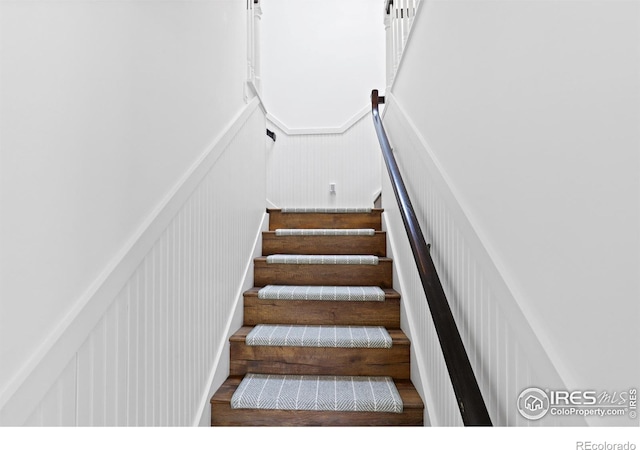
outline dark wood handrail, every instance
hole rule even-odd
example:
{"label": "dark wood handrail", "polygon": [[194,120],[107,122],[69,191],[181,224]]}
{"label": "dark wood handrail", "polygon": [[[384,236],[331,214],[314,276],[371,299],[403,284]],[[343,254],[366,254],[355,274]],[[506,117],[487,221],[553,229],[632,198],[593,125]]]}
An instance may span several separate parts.
{"label": "dark wood handrail", "polygon": [[492,423],[459,332],[429,251],[429,246],[426,242],[399,170],[380,117],[378,104],[384,104],[384,97],[378,95],[378,90],[373,90],[371,96],[373,121],[391,182],[404,224],[437,334],[464,424],[468,426],[491,426]]}

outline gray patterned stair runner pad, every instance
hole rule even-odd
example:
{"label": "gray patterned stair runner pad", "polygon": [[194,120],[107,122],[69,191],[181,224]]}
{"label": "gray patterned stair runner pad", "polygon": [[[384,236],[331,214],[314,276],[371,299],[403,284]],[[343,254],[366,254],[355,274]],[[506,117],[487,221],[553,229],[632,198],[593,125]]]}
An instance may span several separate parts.
{"label": "gray patterned stair runner pad", "polygon": [[369,213],[373,210],[370,208],[363,208],[359,207],[351,208],[325,208],[319,207],[315,208],[303,207],[288,207],[280,209],[282,213]]}
{"label": "gray patterned stair runner pad", "polygon": [[299,286],[274,285],[268,285],[258,290],[258,298],[265,300],[307,300],[330,301],[385,301],[385,292],[380,288],[376,286]]}
{"label": "gray patterned stair runner pad", "polygon": [[375,229],[275,229],[275,236],[375,236]]}
{"label": "gray patterned stair runner pad", "polygon": [[266,262],[269,264],[316,264],[339,265],[377,265],[379,261],[378,256],[368,255],[293,255],[280,254],[267,256]]}
{"label": "gray patterned stair runner pad", "polygon": [[328,347],[339,348],[392,348],[392,338],[384,327],[378,326],[345,326],[323,325],[273,325],[259,324],[252,329],[246,337],[246,345],[253,346]]}
{"label": "gray patterned stair runner pad", "polygon": [[395,385],[390,377],[370,377],[286,375],[247,374],[234,393],[231,400],[231,407],[235,409],[303,410],[312,411],[348,411],[401,413],[403,409],[402,400]]}

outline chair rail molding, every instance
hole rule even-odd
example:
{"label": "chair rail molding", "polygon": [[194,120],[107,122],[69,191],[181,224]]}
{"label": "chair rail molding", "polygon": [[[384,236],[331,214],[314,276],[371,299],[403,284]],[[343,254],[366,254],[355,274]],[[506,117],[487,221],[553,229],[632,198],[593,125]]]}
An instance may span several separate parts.
{"label": "chair rail molding", "polygon": [[[248,147],[249,134],[264,135],[265,117],[260,109],[260,100],[256,97],[243,107],[178,181],[70,310],[8,385],[0,394],[0,424],[12,426],[27,424],[48,425],[47,417],[68,410],[65,418],[51,419],[54,424],[73,425],[118,424],[157,424],[153,415],[134,421],[131,412],[119,411],[108,420],[101,413],[93,410],[86,418],[81,412],[97,407],[90,398],[93,384],[112,375],[117,378],[120,374],[128,384],[134,381],[131,373],[111,373],[112,370],[124,370],[125,364],[131,364],[128,344],[140,343],[136,350],[144,363],[161,358],[164,364],[169,364],[168,356],[148,355],[148,351],[159,348],[147,333],[151,318],[165,321],[156,327],[170,327],[168,313],[173,298],[187,295],[177,291],[179,278],[192,276],[170,261],[171,254],[186,264],[213,264],[213,257],[195,251],[191,246],[197,239],[214,246],[213,238],[204,234],[205,224],[213,224],[215,216],[206,200],[213,200],[215,190],[211,185],[210,174],[221,164],[237,164],[236,149],[240,146]],[[258,206],[254,204],[255,217],[244,217],[242,228],[249,233],[248,247],[264,221],[264,198]],[[107,401],[126,400],[123,390],[133,395],[133,386],[119,386],[120,391],[108,393],[104,385],[102,394]],[[196,405],[191,405],[177,423],[183,424],[192,423]],[[141,390],[147,368],[139,368],[136,381]],[[99,358],[105,363],[109,358],[116,358],[113,367],[100,366]],[[137,333],[140,326],[144,329],[136,339],[126,333]],[[195,230],[193,237],[185,237],[186,230]],[[144,391],[145,401],[149,399],[150,392]],[[242,258],[252,258],[249,250]],[[201,294],[214,287],[203,287]],[[238,273],[238,284],[244,275]],[[241,265],[246,273],[246,261]],[[137,410],[149,406],[140,404]],[[227,314],[223,307],[219,314]],[[204,278],[197,280],[204,284]]]}
{"label": "chair rail molding", "polygon": [[365,106],[339,127],[320,127],[316,128],[312,127],[308,128],[290,128],[275,116],[271,114],[267,114],[267,120],[275,125],[279,128],[286,134],[290,136],[307,135],[343,134],[350,129],[364,117],[368,114],[369,110],[368,106]]}
{"label": "chair rail molding", "polygon": [[[493,252],[491,246],[461,201],[455,187],[430,148],[428,142],[408,116],[392,92],[386,92],[384,118],[400,169],[407,172],[405,179],[428,242],[432,242],[431,251],[456,318],[460,324],[462,337],[470,351],[470,358],[488,404],[490,414],[496,425],[525,424],[515,411],[516,391],[532,380],[561,390],[572,384],[546,335],[543,328],[518,300],[518,289],[510,280],[508,273]],[[403,243],[402,222],[392,203],[393,194],[386,190],[390,188],[387,180],[383,185],[383,206],[388,217],[384,220],[389,233],[391,250],[398,261],[399,280],[403,298],[419,293],[415,284],[413,261],[402,257],[409,247]],[[422,308],[416,301],[407,305],[406,322],[411,335],[420,332],[419,313]],[[454,404],[429,412],[431,424],[443,424],[457,420],[453,414]],[[431,348],[429,355],[417,354],[418,367],[423,368],[437,365],[440,357],[430,355],[436,351]],[[428,374],[420,373],[424,381],[415,384],[434,394]],[[586,424],[584,418],[562,418],[562,425],[570,423],[579,426]],[[439,382],[444,382],[444,370],[432,369]],[[412,341],[422,342],[418,336],[411,336]],[[441,400],[445,405],[449,400]]]}

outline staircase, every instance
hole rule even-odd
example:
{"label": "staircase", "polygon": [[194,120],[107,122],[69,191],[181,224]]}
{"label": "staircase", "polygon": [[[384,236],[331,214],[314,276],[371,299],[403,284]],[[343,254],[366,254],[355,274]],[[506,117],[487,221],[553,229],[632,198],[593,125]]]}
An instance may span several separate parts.
{"label": "staircase", "polygon": [[270,209],[269,231],[263,233],[263,255],[254,261],[255,287],[244,294],[244,325],[230,339],[230,375],[211,399],[212,426],[378,426],[423,425],[423,402],[410,380],[410,341],[400,329],[400,295],[392,289],[392,260],[386,257],[386,235],[381,230],[381,209],[324,210],[318,209]]}

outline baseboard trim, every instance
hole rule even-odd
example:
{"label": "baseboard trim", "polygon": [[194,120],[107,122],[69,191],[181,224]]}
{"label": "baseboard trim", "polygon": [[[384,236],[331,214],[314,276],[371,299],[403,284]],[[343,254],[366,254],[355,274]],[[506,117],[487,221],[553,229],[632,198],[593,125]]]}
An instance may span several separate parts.
{"label": "baseboard trim", "polygon": [[268,199],[266,200],[267,208],[272,209],[278,209],[281,208],[274,203]]}
{"label": "baseboard trim", "polygon": [[255,236],[251,254],[247,257],[247,262],[242,280],[235,295],[234,304],[225,326],[225,340],[215,356],[205,389],[192,425],[195,426],[210,426],[210,400],[216,391],[229,375],[229,359],[225,365],[220,364],[224,356],[229,356],[229,338],[236,330],[242,326],[243,310],[243,296],[244,292],[253,286],[253,262],[254,258],[262,255],[262,232],[267,230],[269,217],[265,211]]}
{"label": "baseboard trim", "polygon": [[[416,356],[411,361],[412,373],[411,380],[421,396],[425,405],[424,418],[424,426],[437,426],[438,422],[433,416],[429,407],[430,399],[436,398],[432,391],[431,384],[426,380],[424,376],[427,372],[425,359],[420,356],[424,354],[420,340],[411,338],[416,334],[412,332],[417,326],[412,318],[415,317],[410,305],[406,302],[402,301],[402,315],[407,324],[407,328],[403,330],[410,340],[412,349],[412,358],[414,354]],[[393,258],[395,267],[394,271],[397,278],[397,285],[394,277],[394,288],[400,295],[402,300],[403,292],[407,292],[406,285],[403,274],[398,265],[398,260],[394,257],[397,247],[395,234],[395,230],[391,229],[388,224],[386,218],[389,212],[385,211],[382,215],[382,229],[387,232],[388,246],[388,257]],[[417,379],[412,372],[418,372]]]}
{"label": "baseboard trim", "polygon": [[207,149],[190,167],[115,256],[103,271],[80,297],[75,304],[29,359],[18,371],[0,394],[0,425],[21,426],[46,394],[107,310],[112,302],[164,230],[226,149],[231,141],[259,106],[260,100],[256,97],[235,115],[226,128],[222,130]]}

